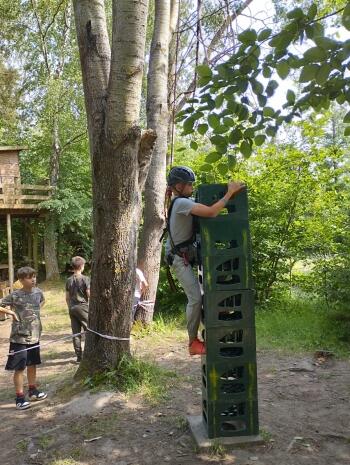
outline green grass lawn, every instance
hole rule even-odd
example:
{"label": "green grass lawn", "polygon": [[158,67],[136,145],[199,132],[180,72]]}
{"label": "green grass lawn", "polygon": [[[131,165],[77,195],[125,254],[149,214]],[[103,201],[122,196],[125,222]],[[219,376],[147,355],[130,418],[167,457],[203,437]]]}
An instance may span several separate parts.
{"label": "green grass lawn", "polygon": [[339,313],[326,307],[326,305],[305,295],[304,297],[287,298],[278,302],[267,304],[262,308],[257,308],[256,313],[257,347],[261,349],[277,349],[286,352],[296,352],[311,351],[319,349],[329,350],[341,357],[350,357],[350,321],[338,321]]}

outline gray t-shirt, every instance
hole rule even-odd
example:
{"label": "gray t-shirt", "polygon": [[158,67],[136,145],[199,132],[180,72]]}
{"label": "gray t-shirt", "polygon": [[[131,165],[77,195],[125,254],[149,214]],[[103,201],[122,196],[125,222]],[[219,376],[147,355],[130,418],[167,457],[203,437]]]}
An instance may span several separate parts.
{"label": "gray t-shirt", "polygon": [[13,320],[12,324],[10,338],[10,342],[25,344],[34,344],[38,342],[41,334],[40,307],[45,300],[42,291],[38,288],[33,288],[30,292],[20,289],[13,291],[12,293],[0,300],[0,306],[4,307],[9,306],[16,314],[19,320],[18,322]]}
{"label": "gray t-shirt", "polygon": [[[193,236],[193,216],[189,213],[195,204],[194,200],[187,198],[177,198],[174,202],[170,218],[170,222],[169,226],[172,239],[175,245],[179,244],[188,240]],[[171,241],[170,241],[169,232],[165,246],[165,251],[166,255],[171,251],[172,247]]]}
{"label": "gray t-shirt", "polygon": [[69,294],[69,307],[70,309],[76,306],[81,306],[88,307],[88,301],[89,299],[87,291],[90,289],[90,278],[84,275],[73,275],[67,279],[66,284],[66,290]]}

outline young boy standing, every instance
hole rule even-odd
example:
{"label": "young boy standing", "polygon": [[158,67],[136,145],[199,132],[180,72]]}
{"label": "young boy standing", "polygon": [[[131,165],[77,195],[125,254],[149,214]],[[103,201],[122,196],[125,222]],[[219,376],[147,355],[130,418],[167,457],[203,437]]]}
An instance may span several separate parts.
{"label": "young boy standing", "polygon": [[[85,264],[85,259],[79,256],[77,256],[72,258],[71,262],[74,273],[66,282],[66,302],[69,310],[69,314],[71,321],[71,326],[73,334],[80,333],[82,329],[86,330],[88,322],[88,305],[90,294],[90,279],[86,276],[82,274]],[[77,336],[73,337],[73,344],[78,364],[82,358],[81,335]]]}
{"label": "young boy standing", "polygon": [[[9,355],[7,363],[5,367],[6,370],[14,370],[14,382],[16,393],[16,408],[20,410],[24,410],[30,407],[30,402],[26,400],[24,392],[24,371],[27,367],[28,391],[28,397],[30,401],[40,401],[46,398],[47,394],[38,390],[36,384],[36,367],[41,363],[39,342],[42,328],[40,318],[40,309],[43,305],[45,300],[42,291],[36,287],[36,272],[33,268],[27,267],[21,267],[17,273],[18,277],[23,287],[12,292],[12,293],[0,300],[0,311],[7,314],[11,315],[13,320],[11,329],[9,353],[14,355]],[[11,306],[10,310],[1,307]]]}

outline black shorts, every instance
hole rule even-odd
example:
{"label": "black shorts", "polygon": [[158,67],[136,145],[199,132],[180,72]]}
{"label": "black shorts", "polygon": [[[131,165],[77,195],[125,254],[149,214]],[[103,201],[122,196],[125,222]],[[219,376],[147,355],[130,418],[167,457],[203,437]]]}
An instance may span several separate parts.
{"label": "black shorts", "polygon": [[[41,364],[40,351],[40,346],[30,350],[26,350],[13,355],[9,355],[5,368],[7,370],[25,370],[26,366],[37,365]],[[24,349],[28,349],[39,344],[23,344],[10,342],[9,353],[14,352],[20,351]]]}

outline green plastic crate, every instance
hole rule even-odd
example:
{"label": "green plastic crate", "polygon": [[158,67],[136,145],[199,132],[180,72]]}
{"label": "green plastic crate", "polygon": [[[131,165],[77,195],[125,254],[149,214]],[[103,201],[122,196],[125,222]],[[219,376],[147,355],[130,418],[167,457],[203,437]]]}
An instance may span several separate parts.
{"label": "green plastic crate", "polygon": [[249,226],[248,221],[240,219],[236,220],[231,213],[225,216],[221,216],[214,218],[200,218],[199,251],[201,257],[210,256],[225,256],[230,253],[238,253],[249,256],[251,255],[251,244]]}
{"label": "green plastic crate", "polygon": [[207,362],[215,362],[239,363],[255,361],[256,359],[256,346],[255,327],[216,328],[209,328],[205,327],[203,331],[203,336],[206,347],[206,354],[203,358],[205,357]]}
{"label": "green plastic crate", "polygon": [[256,361],[254,360],[243,363],[228,361],[230,362],[208,362],[202,356],[202,387],[203,397],[211,402],[220,400],[224,401],[238,399],[257,398],[257,374]]}
{"label": "green plastic crate", "polygon": [[203,297],[203,323],[207,328],[216,327],[223,327],[221,328],[244,326],[246,327],[255,325],[254,300],[254,292],[251,290],[231,290],[229,291],[222,291],[206,292]]}
{"label": "green plastic crate", "polygon": [[[223,197],[227,192],[227,184],[201,184],[196,193],[196,201],[203,204],[210,206],[215,203]],[[248,219],[248,205],[247,190],[245,189],[231,199],[229,201],[226,205],[226,209],[229,213],[233,213],[236,218]]]}
{"label": "green plastic crate", "polygon": [[209,438],[257,435],[259,432],[258,409],[258,403],[256,399],[246,399],[230,401],[222,401],[210,402],[203,398],[202,401],[202,410],[203,420],[207,430]]}
{"label": "green plastic crate", "polygon": [[204,292],[221,291],[228,291],[238,289],[253,289],[253,282],[251,270],[251,257],[232,252],[224,256],[208,256],[202,257],[201,262],[198,268],[198,278]]}

